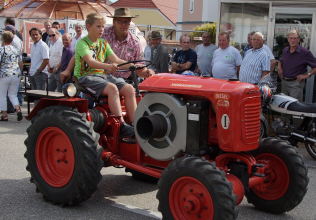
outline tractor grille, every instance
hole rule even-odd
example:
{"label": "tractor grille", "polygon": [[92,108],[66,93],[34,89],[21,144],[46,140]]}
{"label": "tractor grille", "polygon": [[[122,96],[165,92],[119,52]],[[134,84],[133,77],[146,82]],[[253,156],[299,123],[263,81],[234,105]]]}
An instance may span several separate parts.
{"label": "tractor grille", "polygon": [[256,97],[252,97],[254,98],[248,98],[243,101],[241,109],[242,117],[241,116],[242,124],[242,138],[244,142],[249,143],[253,143],[258,141],[260,134],[260,114],[261,108],[260,101],[261,100]]}

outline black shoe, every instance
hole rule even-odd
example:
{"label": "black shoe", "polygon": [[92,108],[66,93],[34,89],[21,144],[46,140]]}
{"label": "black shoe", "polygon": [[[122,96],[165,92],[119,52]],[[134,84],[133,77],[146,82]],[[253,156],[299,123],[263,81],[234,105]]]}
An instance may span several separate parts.
{"label": "black shoe", "polygon": [[21,121],[23,118],[22,113],[23,112],[19,111],[17,113],[17,121]]}
{"label": "black shoe", "polygon": [[124,123],[121,124],[120,131],[120,136],[121,138],[126,137],[133,137],[135,134],[133,126],[130,125],[124,122]]}

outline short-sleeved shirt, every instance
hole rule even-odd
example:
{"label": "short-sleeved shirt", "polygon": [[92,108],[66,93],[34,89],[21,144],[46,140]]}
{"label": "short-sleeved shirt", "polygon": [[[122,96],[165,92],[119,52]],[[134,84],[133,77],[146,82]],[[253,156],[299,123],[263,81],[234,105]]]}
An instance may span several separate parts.
{"label": "short-sleeved shirt", "polygon": [[[40,40],[32,45],[31,50],[31,64],[29,72],[30,76],[33,76],[38,69],[42,63],[44,59],[49,59],[49,49],[46,43],[44,43],[40,38]],[[47,70],[47,68],[46,67],[43,71],[43,72],[48,73]]]}
{"label": "short-sleeved shirt", "polygon": [[89,66],[83,59],[84,56],[89,54],[96,60],[100,62],[104,63],[107,57],[113,54],[113,52],[110,46],[107,42],[107,41],[101,38],[98,38],[96,42],[93,42],[86,36],[79,41],[76,46],[75,57],[75,64],[74,75],[78,78],[90,74],[104,74],[104,69],[98,69],[89,67]]}
{"label": "short-sleeved shirt", "polygon": [[4,46],[0,47],[0,62],[1,60],[0,67],[0,78],[7,76],[18,75],[20,74],[19,62],[21,61],[20,51],[18,51],[15,47],[11,45],[6,45],[8,46]]}
{"label": "short-sleeved shirt", "polygon": [[296,76],[307,72],[307,66],[311,66],[309,67],[314,68],[316,67],[316,59],[310,51],[305,48],[298,46],[295,51],[291,54],[289,47],[286,47],[283,51],[280,61],[282,65],[283,71],[283,76],[286,77],[291,78],[295,78]]}
{"label": "short-sleeved shirt", "polygon": [[62,71],[66,70],[67,66],[69,63],[74,53],[74,52],[70,46],[68,47],[63,47],[62,55],[61,60],[61,64],[59,70]]}
{"label": "short-sleeved shirt", "polygon": [[251,49],[247,51],[245,56],[241,64],[239,76],[239,80],[243,82],[249,82],[247,83],[257,84],[260,80],[264,71],[270,71],[270,62],[268,54],[266,52],[262,46],[261,48],[257,49]]}
{"label": "short-sleeved shirt", "polygon": [[218,47],[212,44],[208,46],[204,46],[203,44],[200,44],[196,46],[195,50],[197,54],[197,63],[198,67],[201,72],[202,75],[206,75],[210,76],[212,72],[212,61],[214,52],[217,48]]}
{"label": "short-sleeved shirt", "polygon": [[213,62],[212,74],[214,78],[225,79],[237,79],[237,66],[241,66],[242,58],[239,52],[235,47],[230,46],[224,49],[220,48],[219,48],[214,52],[213,59],[212,64]]}
{"label": "short-sleeved shirt", "polygon": [[[180,50],[175,54],[174,58],[174,62],[178,63],[183,64],[187,62],[191,62],[192,64],[190,68],[188,69],[187,70],[194,72],[195,69],[197,65],[197,55],[195,51],[190,48],[189,50]],[[182,72],[186,71],[186,70],[182,70],[180,71],[176,71],[177,74],[181,74]]]}
{"label": "short-sleeved shirt", "polygon": [[49,64],[51,68],[54,68],[60,64],[62,55],[63,47],[63,45],[61,37],[59,37],[57,41],[53,43],[51,42],[50,46],[49,47]]}
{"label": "short-sleeved shirt", "polygon": [[[114,27],[112,26],[104,29],[104,31],[102,37],[103,38],[110,44],[113,51],[119,58],[126,61],[140,60],[144,59],[143,58],[141,51],[141,47],[138,39],[133,35],[132,35],[129,31],[126,39],[122,41],[117,40],[114,31]],[[127,78],[129,77],[131,73],[129,72],[118,72],[111,74],[117,77]]]}

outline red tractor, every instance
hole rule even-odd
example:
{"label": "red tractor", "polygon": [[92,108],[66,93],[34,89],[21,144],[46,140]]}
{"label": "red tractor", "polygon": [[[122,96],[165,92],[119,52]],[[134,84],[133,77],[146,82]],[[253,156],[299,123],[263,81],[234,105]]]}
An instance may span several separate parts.
{"label": "red tractor", "polygon": [[[227,81],[211,78],[170,74],[158,74],[145,80],[139,85],[140,93],[136,82],[138,105],[134,123],[136,140],[119,138],[120,124],[118,118],[114,117],[109,110],[106,96],[96,99],[96,106],[89,110],[87,100],[76,96],[76,88],[72,83],[64,90],[68,97],[55,99],[51,98],[42,98],[28,116],[32,123],[27,130],[28,136],[25,142],[27,149],[25,155],[27,162],[27,169],[31,175],[31,180],[45,199],[53,203],[65,206],[78,204],[88,199],[96,190],[101,177],[100,171],[103,166],[124,166],[136,178],[159,178],[157,198],[159,202],[159,209],[164,219],[187,220],[203,219],[228,220],[237,218],[235,207],[241,202],[244,196],[258,209],[277,214],[291,210],[301,202],[307,190],[308,180],[306,167],[302,158],[294,147],[285,141],[274,138],[259,139],[260,133],[260,92],[256,86],[238,81]],[[124,102],[123,97],[121,101],[124,111]],[[88,92],[83,87],[81,91]]]}

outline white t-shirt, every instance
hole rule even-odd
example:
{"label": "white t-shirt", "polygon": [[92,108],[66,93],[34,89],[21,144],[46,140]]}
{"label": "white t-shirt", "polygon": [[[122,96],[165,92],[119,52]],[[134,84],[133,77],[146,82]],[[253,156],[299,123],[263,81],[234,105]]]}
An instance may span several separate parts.
{"label": "white t-shirt", "polygon": [[201,72],[201,74],[210,76],[212,71],[212,64],[213,54],[214,52],[217,48],[218,47],[212,44],[208,45],[210,46],[205,46],[202,44],[200,44],[196,46],[195,50],[197,54],[197,63],[198,67]]}
{"label": "white t-shirt", "polygon": [[49,63],[50,67],[54,68],[55,67],[59,64],[60,64],[62,55],[63,47],[63,45],[61,37],[59,37],[57,41],[54,43],[51,42],[49,49]]}
{"label": "white t-shirt", "polygon": [[242,59],[242,58],[238,50],[232,46],[230,46],[224,49],[219,48],[214,52],[212,65],[213,63],[212,73],[214,78],[227,79],[237,79],[237,69],[236,67],[241,65]]}
{"label": "white t-shirt", "polygon": [[81,34],[82,35],[78,38],[76,38],[76,36],[72,38],[71,45],[70,46],[73,52],[74,50],[75,52],[76,45],[79,40],[82,39],[83,35]]}
{"label": "white t-shirt", "polygon": [[[40,39],[37,43],[33,43],[31,50],[31,64],[29,72],[30,76],[33,76],[42,63],[44,59],[49,59],[49,49],[46,43],[44,42]],[[48,74],[47,67],[44,67],[46,68],[42,71],[44,72],[47,74]]]}
{"label": "white t-shirt", "polygon": [[15,34],[13,40],[11,44],[13,45],[11,46],[14,46],[21,55],[22,53],[23,47],[23,43],[20,38],[16,35]]}

